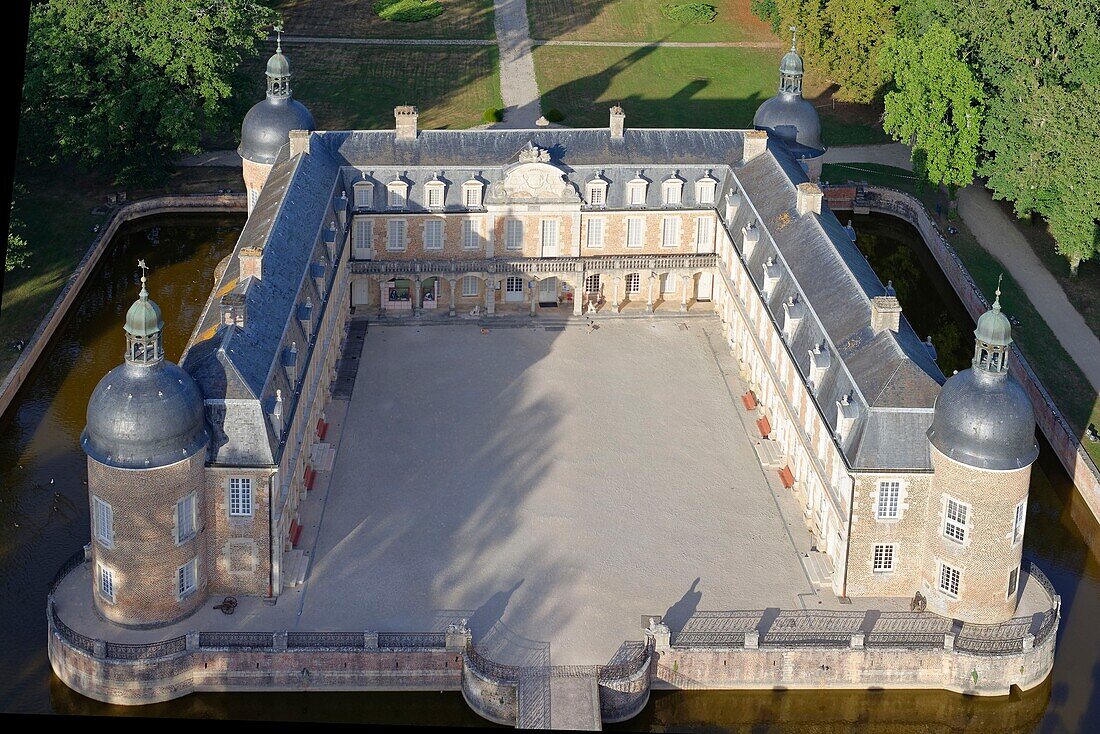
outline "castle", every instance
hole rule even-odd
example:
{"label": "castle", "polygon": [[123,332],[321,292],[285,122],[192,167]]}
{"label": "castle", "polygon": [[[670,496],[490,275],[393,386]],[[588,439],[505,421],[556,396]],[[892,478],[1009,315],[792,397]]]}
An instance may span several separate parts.
{"label": "castle", "polygon": [[805,525],[833,566],[832,589],[839,598],[925,596],[930,611],[969,623],[1007,621],[1016,611],[1030,469],[1037,456],[1034,413],[1022,388],[1007,374],[1012,329],[997,300],[976,325],[973,367],[947,379],[902,313],[902,306],[861,255],[814,183],[823,151],[817,112],[801,95],[803,61],[793,47],[782,59],[779,93],[761,105],[751,129],[633,129],[617,105],[602,129],[420,130],[416,107],[397,107],[394,130],[316,132],[310,112],[292,97],[289,62],[279,49],[267,64],[268,94],[244,119],[240,146],[250,214],[233,252],[218,270],[213,290],[178,366],[164,359],[163,320],[145,285],[125,318],[125,362],[102,379],[91,397],[82,445],[88,457],[88,489],[92,515],[92,599],[103,617],[123,627],[158,627],[186,618],[211,595],[234,594],[274,599],[282,593],[300,504],[312,478],[311,449],[323,433],[339,349],[349,318],[358,317],[538,315],[543,308],[564,306],[578,317],[712,308],[766,415],[766,430],[787,459],[787,479],[803,510]]}

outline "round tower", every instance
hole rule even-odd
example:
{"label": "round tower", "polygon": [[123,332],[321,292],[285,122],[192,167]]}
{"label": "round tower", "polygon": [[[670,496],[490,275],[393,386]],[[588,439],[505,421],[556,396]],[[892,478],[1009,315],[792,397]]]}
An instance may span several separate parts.
{"label": "round tower", "polygon": [[791,153],[802,162],[811,178],[815,180],[820,177],[821,157],[826,151],[821,139],[821,123],[817,112],[813,105],[802,97],[802,85],[804,73],[803,59],[796,50],[796,40],[792,29],[792,47],[782,58],[780,66],[780,81],[777,94],[761,104],[754,115],[753,124],[756,129],[767,131],[770,136],[783,142]]}
{"label": "round tower", "polygon": [[1036,424],[1031,402],[1021,385],[1007,373],[1012,328],[1000,305],[999,283],[993,307],[979,318],[975,331],[976,343],[972,367],[947,379],[936,401],[932,423],[928,431],[934,476],[929,507],[925,563],[922,584],[929,608],[941,615],[975,623],[995,623],[1011,618],[1016,609],[1020,583],[1020,568],[1031,467],[1039,452],[1035,437]]}
{"label": "round tower", "polygon": [[243,175],[248,195],[248,212],[251,213],[280,149],[289,142],[290,130],[313,130],[315,125],[313,117],[306,107],[292,97],[290,81],[291,74],[288,58],[281,52],[281,35],[280,31],[276,52],[268,61],[266,69],[267,87],[266,98],[252,107],[242,121],[241,142],[238,152],[242,158]]}
{"label": "round tower", "polygon": [[96,386],[89,401],[81,445],[88,457],[88,485],[92,524],[93,598],[103,617],[125,626],[150,627],[171,623],[191,613],[203,601],[207,578],[204,494],[204,468],[209,438],[205,425],[203,395],[191,375],[164,357],[163,326],[160,309],[149,297],[143,273],[139,297],[127,312],[125,323],[126,347],[124,363],[110,371]]}

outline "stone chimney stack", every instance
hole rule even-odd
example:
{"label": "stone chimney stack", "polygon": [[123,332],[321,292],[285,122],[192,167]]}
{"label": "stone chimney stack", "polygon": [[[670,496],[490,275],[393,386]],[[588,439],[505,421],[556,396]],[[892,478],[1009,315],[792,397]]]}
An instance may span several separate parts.
{"label": "stone chimney stack", "polygon": [[797,212],[800,217],[809,212],[820,214],[823,196],[823,192],[818,185],[809,182],[798,184],[797,189]]}
{"label": "stone chimney stack", "polygon": [[902,308],[896,296],[891,294],[872,298],[871,307],[871,327],[876,334],[888,329],[897,333],[900,327],[900,320]]}
{"label": "stone chimney stack", "polygon": [[620,140],[624,138],[625,120],[625,112],[621,106],[617,105],[610,108],[610,137],[614,140]]}
{"label": "stone chimney stack", "polygon": [[416,140],[418,132],[418,111],[415,106],[407,105],[394,107],[396,139],[401,140]]}
{"label": "stone chimney stack", "polygon": [[255,277],[262,280],[262,248],[243,247],[239,254],[240,273],[239,278],[242,281],[249,277]]}
{"label": "stone chimney stack", "polygon": [[743,133],[743,162],[747,162],[755,158],[766,151],[768,136],[767,131],[751,130]]}
{"label": "stone chimney stack", "polygon": [[310,131],[304,130],[293,130],[289,132],[290,155],[292,157],[300,153],[310,154]]}

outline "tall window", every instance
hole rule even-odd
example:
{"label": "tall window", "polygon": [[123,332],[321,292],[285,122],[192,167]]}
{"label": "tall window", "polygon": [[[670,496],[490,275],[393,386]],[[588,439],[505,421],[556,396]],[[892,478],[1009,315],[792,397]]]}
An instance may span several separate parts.
{"label": "tall window", "polygon": [[97,539],[103,545],[107,547],[111,547],[113,543],[113,510],[112,506],[97,497],[93,497],[95,534]]}
{"label": "tall window", "polygon": [[479,280],[477,276],[467,275],[462,278],[462,297],[474,297],[478,295],[478,284]]}
{"label": "tall window", "polygon": [[105,566],[99,565],[98,586],[102,596],[109,601],[114,602],[115,598],[115,588],[113,571]]}
{"label": "tall window", "polygon": [[938,586],[939,590],[953,597],[957,597],[959,590],[961,579],[961,571],[958,569],[941,562]]}
{"label": "tall window", "polygon": [[878,573],[887,573],[894,571],[895,555],[896,546],[893,544],[875,544],[873,550],[873,572]]}
{"label": "tall window", "polygon": [[373,222],[369,219],[355,219],[353,229],[353,244],[354,256],[357,258],[366,258],[370,256],[370,252],[373,244]]}
{"label": "tall window", "polygon": [[192,493],[180,500],[177,504],[177,509],[176,513],[177,519],[177,542],[181,543],[188,540],[196,534],[196,526],[197,522],[196,511],[196,495]]}
{"label": "tall window", "polygon": [[1011,598],[1017,591],[1019,575],[1019,567],[1011,569],[1009,576],[1008,586],[1006,594],[1006,598]]}
{"label": "tall window", "polygon": [[505,248],[509,250],[521,250],[523,242],[523,221],[519,219],[507,219],[505,226]]}
{"label": "tall window", "polygon": [[388,185],[388,190],[389,194],[388,203],[389,208],[394,209],[400,209],[405,207],[407,195],[407,185],[402,182],[395,182]]}
{"label": "tall window", "polygon": [[196,587],[196,559],[192,559],[177,569],[177,587],[178,595],[181,599],[194,591]]}
{"label": "tall window", "polygon": [[478,230],[478,221],[468,219],[462,221],[462,236],[463,248],[468,250],[477,249],[480,245],[480,234]]}
{"label": "tall window", "polygon": [[604,245],[605,219],[588,219],[587,224],[587,233],[586,246],[590,248],[602,248]]}
{"label": "tall window", "polygon": [[661,247],[678,247],[680,244],[681,223],[679,217],[666,217],[662,219],[661,228]]}
{"label": "tall window", "polygon": [[945,520],[943,532],[944,536],[957,542],[962,543],[965,538],[968,510],[967,506],[958,501],[948,497],[946,507]]}
{"label": "tall window", "polygon": [[878,488],[878,498],[876,508],[876,515],[877,519],[897,519],[899,516],[899,505],[900,485],[900,481],[880,481]]}
{"label": "tall window", "polygon": [[482,187],[480,183],[474,182],[467,182],[463,187],[464,203],[465,207],[469,209],[480,208],[482,204]]}
{"label": "tall window", "polygon": [[695,244],[698,251],[710,251],[714,243],[714,220],[710,217],[700,217],[696,219],[696,235]]}
{"label": "tall window", "polygon": [[253,511],[252,502],[252,495],[251,478],[246,478],[234,477],[229,479],[229,512],[231,516],[251,516]]}
{"label": "tall window", "polygon": [[1026,517],[1026,500],[1016,505],[1014,513],[1014,518],[1012,536],[1012,543],[1015,544],[1021,541],[1023,537]]}
{"label": "tall window", "polygon": [[428,208],[436,209],[444,207],[444,185],[441,183],[431,183],[426,185],[428,202],[427,201]]}
{"label": "tall window", "polygon": [[424,225],[424,250],[438,251],[443,249],[443,236],[444,224],[442,219],[428,219]]}
{"label": "tall window", "polygon": [[587,293],[594,294],[599,292],[600,286],[600,274],[592,274],[585,277],[585,290]]}
{"label": "tall window", "polygon": [[556,248],[558,244],[558,228],[559,222],[555,219],[547,219],[541,221],[541,243],[544,248]]}
{"label": "tall window", "polygon": [[388,236],[386,249],[392,251],[402,251],[406,250],[407,244],[407,220],[390,219],[388,223]]}
{"label": "tall window", "polygon": [[636,273],[631,273],[626,276],[626,292],[629,294],[636,294],[640,292],[640,274]]}
{"label": "tall window", "polygon": [[644,244],[644,219],[640,218],[627,218],[627,234],[626,247],[642,247]]}
{"label": "tall window", "polygon": [[357,209],[373,209],[373,204],[374,188],[373,184],[367,183],[358,183],[353,186],[354,192],[354,204]]}

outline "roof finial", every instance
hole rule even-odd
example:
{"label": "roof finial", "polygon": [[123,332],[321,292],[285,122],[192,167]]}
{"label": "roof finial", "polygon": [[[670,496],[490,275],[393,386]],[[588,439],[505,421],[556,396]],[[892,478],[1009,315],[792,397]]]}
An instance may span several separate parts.
{"label": "roof finial", "polygon": [[148,268],[143,258],[138,260],[138,266],[142,271],[142,276],[140,280],[142,286],[139,295],[142,300],[147,300],[149,295],[146,286],[146,272]]}
{"label": "roof finial", "polygon": [[992,306],[993,309],[998,311],[1002,310],[999,301],[1001,293],[1001,282],[1003,277],[1003,273],[999,275],[997,287],[995,291],[995,300]]}
{"label": "roof finial", "polygon": [[276,53],[281,53],[281,38],[282,24],[280,20],[280,23],[275,26],[274,30],[276,30],[277,36],[277,46]]}
{"label": "roof finial", "polygon": [[794,51],[796,50],[796,38],[797,30],[796,26],[791,25],[789,29],[792,33],[792,43],[791,50]]}

